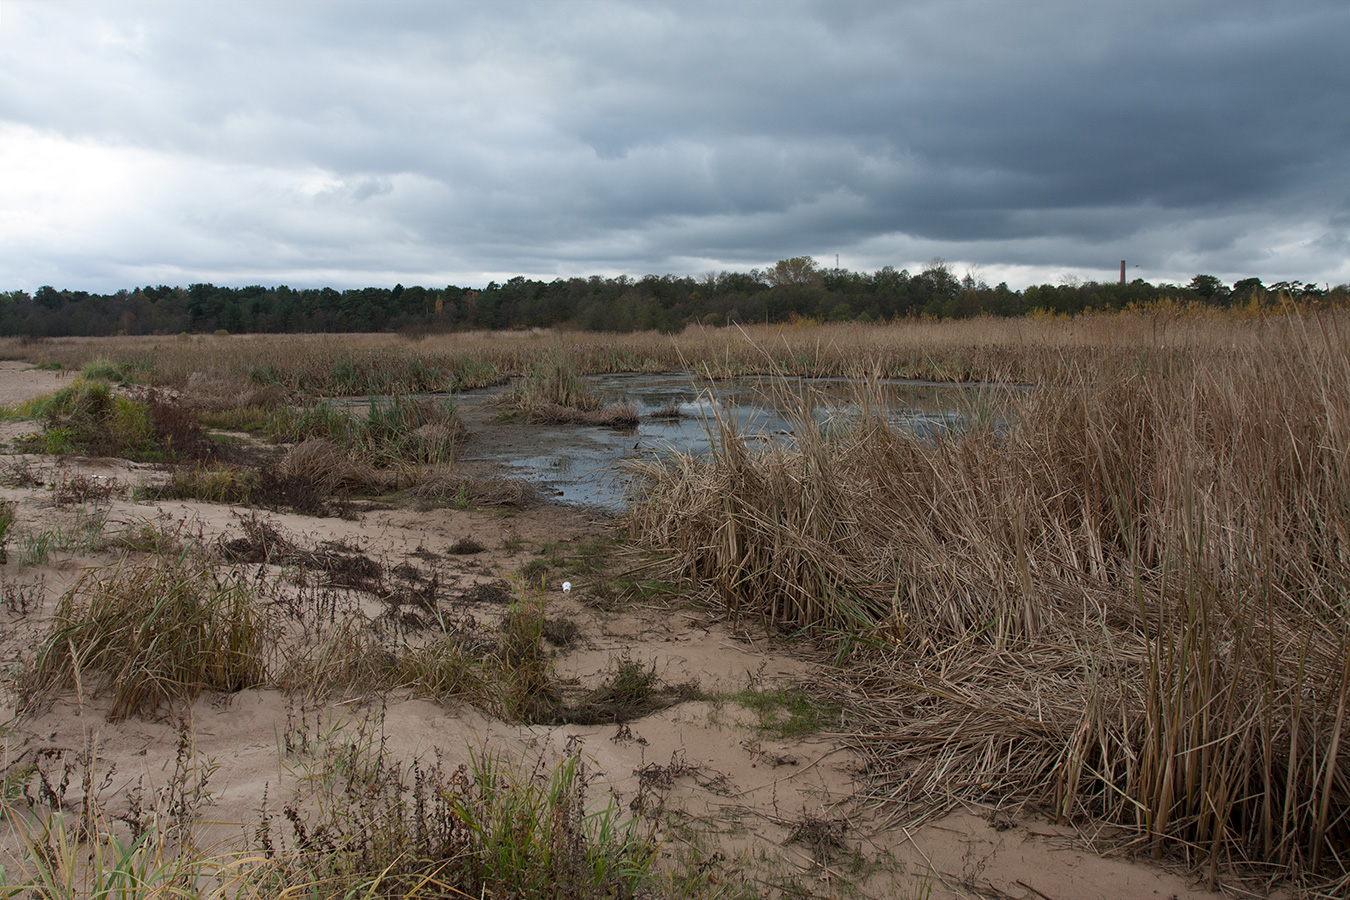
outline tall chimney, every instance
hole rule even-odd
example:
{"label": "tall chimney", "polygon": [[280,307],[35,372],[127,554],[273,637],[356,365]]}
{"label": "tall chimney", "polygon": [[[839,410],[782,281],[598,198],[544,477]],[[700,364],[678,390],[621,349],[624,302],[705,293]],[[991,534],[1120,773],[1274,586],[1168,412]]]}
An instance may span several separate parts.
{"label": "tall chimney", "polygon": [[1126,261],[1122,260],[1120,264],[1120,284],[1123,285],[1126,283]]}

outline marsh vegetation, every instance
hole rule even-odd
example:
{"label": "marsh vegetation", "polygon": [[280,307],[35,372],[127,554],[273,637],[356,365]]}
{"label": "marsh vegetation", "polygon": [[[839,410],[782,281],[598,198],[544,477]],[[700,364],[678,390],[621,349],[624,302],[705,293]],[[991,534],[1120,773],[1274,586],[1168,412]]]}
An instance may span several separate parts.
{"label": "marsh vegetation", "polygon": [[[37,564],[28,497],[48,478],[34,454],[123,456],[147,467],[122,493],[151,505],[170,499],[251,507],[225,535],[176,528],[87,526],[115,498],[63,482],[84,522],[50,526],[106,560],[63,588],[48,616],[11,589],[10,626],[35,638],[9,679],[23,718],[71,694],[97,696],[112,719],[181,713],[201,693],[229,696],[261,686],[308,704],[418,698],[513,723],[605,724],[620,729],[678,705],[742,708],[751,716],[756,759],[789,759],[759,744],[828,733],[863,763],[852,809],[915,827],[959,808],[1048,817],[1200,875],[1208,885],[1288,883],[1330,897],[1350,883],[1350,760],[1345,750],[1350,679],[1350,355],[1340,312],[1264,315],[1161,303],[1148,309],[1072,317],[685,330],[675,335],[458,334],[424,338],[295,336],[78,339],[3,345],[3,355],[83,375],[51,396],[8,408],[16,430],[0,527],[11,579]],[[707,850],[658,861],[657,847],[674,831],[669,808],[654,818],[653,785],[697,772],[677,759],[641,777],[631,806],[587,799],[587,756],[575,747],[532,763],[479,754],[462,767],[398,760],[382,743],[374,712],[326,756],[312,751],[323,729],[286,725],[286,743],[326,802],[285,806],[286,841],[265,800],[249,848],[225,857],[197,853],[163,822],[117,844],[92,806],[67,819],[51,774],[10,766],[5,783],[13,827],[35,861],[22,882],[54,896],[73,877],[122,878],[120,865],[187,892],[483,896],[735,896]],[[261,513],[343,516],[379,508],[520,517],[544,508],[533,489],[461,465],[462,402],[411,397],[505,383],[497,410],[532,421],[581,422],[605,409],[586,375],[679,370],[707,380],[746,375],[851,377],[857,391],[846,413],[821,420],[809,390],[782,398],[794,417],[790,440],[753,441],[729,415],[710,418],[711,453],[667,454],[641,465],[631,506],[596,543],[559,545],[540,539],[503,581],[448,584],[445,559],[464,573],[486,544],[462,534],[432,566],[427,548],[382,561],[340,542],[303,541]],[[579,649],[576,620],[556,613],[564,577],[582,585],[599,620],[656,604],[824,660],[809,683],[711,687],[668,676],[643,657],[614,653],[582,683],[566,668]],[[1029,386],[1016,392],[967,391],[960,427],[922,435],[896,426],[877,383],[895,377]],[[837,819],[808,812],[784,826],[833,872],[849,845]],[[61,868],[77,844],[97,850],[95,867]],[[499,544],[513,554],[523,546],[510,519]],[[362,409],[333,401],[351,394],[374,398]]]}

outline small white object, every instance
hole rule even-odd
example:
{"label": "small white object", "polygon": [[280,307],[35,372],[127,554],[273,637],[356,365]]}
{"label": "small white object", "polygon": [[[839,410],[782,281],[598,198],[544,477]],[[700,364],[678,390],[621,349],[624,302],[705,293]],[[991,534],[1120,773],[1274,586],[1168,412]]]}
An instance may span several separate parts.
{"label": "small white object", "polygon": [[571,582],[565,581],[562,585],[562,591],[565,593],[570,592],[571,588]]}

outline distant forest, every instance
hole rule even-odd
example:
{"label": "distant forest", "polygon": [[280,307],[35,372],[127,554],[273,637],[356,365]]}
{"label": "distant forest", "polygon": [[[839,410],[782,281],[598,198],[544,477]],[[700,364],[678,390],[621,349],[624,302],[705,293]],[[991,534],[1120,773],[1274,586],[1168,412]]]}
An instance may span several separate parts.
{"label": "distant forest", "polygon": [[0,336],[90,336],[225,332],[422,332],[562,326],[591,331],[679,330],[689,324],[774,323],[802,319],[879,321],[910,317],[963,318],[981,315],[1017,316],[1035,312],[1066,314],[1124,308],[1166,299],[1224,306],[1272,302],[1284,297],[1317,304],[1344,305],[1350,300],[1350,284],[1326,288],[1297,281],[1265,285],[1256,277],[1228,285],[1209,275],[1196,275],[1188,285],[1079,282],[1038,285],[1017,292],[1003,283],[992,287],[971,275],[959,279],[948,265],[937,260],[916,274],[887,266],[870,274],[820,266],[811,257],[795,257],[768,268],[695,277],[662,276],[534,280],[518,277],[482,288],[402,286],[343,290],[253,286],[232,288],[200,283],[185,287],[147,286],[104,295],[43,286],[31,295],[24,291],[0,292]]}

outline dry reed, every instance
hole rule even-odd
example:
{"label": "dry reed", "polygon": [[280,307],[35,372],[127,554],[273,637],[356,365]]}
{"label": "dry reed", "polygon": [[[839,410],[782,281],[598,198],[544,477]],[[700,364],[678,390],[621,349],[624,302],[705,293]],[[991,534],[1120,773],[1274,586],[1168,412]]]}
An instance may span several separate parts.
{"label": "dry reed", "polygon": [[[1184,359],[1198,352],[1214,356],[1239,355],[1288,331],[1288,320],[1259,311],[1230,311],[1160,302],[1146,309],[1068,317],[1036,316],[1014,319],[978,318],[964,321],[906,320],[890,324],[768,325],[715,328],[692,326],[676,336],[648,332],[620,335],[569,332],[561,352],[576,373],[652,372],[691,369],[714,378],[787,372],[807,376],[877,376],[952,381],[1060,382],[1085,372],[1109,380],[1143,360]],[[155,384],[184,389],[195,376],[198,389],[216,380],[238,387],[242,382],[313,394],[399,394],[467,390],[546,370],[560,355],[558,334],[539,330],[520,332],[465,332],[432,336],[414,342],[393,334],[58,338],[36,343],[18,338],[0,338],[0,358],[59,364],[72,371],[98,359],[136,371]]]}
{"label": "dry reed", "polygon": [[1039,803],[1063,819],[1095,818],[1130,827],[1155,854],[1178,851],[1216,877],[1230,861],[1260,862],[1282,873],[1346,868],[1350,834],[1350,758],[1343,749],[1350,678],[1350,360],[1338,317],[1251,324],[1248,335],[1224,321],[1180,351],[1145,345],[1092,369],[1060,356],[1039,366],[1060,372],[1052,385],[1008,395],[997,412],[974,410],[960,432],[920,436],[895,426],[874,398],[861,397],[858,416],[822,427],[806,408],[799,412],[794,446],[752,447],[724,421],[712,459],[678,458],[646,467],[647,497],[631,515],[632,528],[648,545],[672,552],[680,574],[704,585],[734,615],[832,636],[842,655],[863,644],[876,649],[836,678],[861,724],[853,739],[874,774],[870,798],[923,816],[960,800]]}

